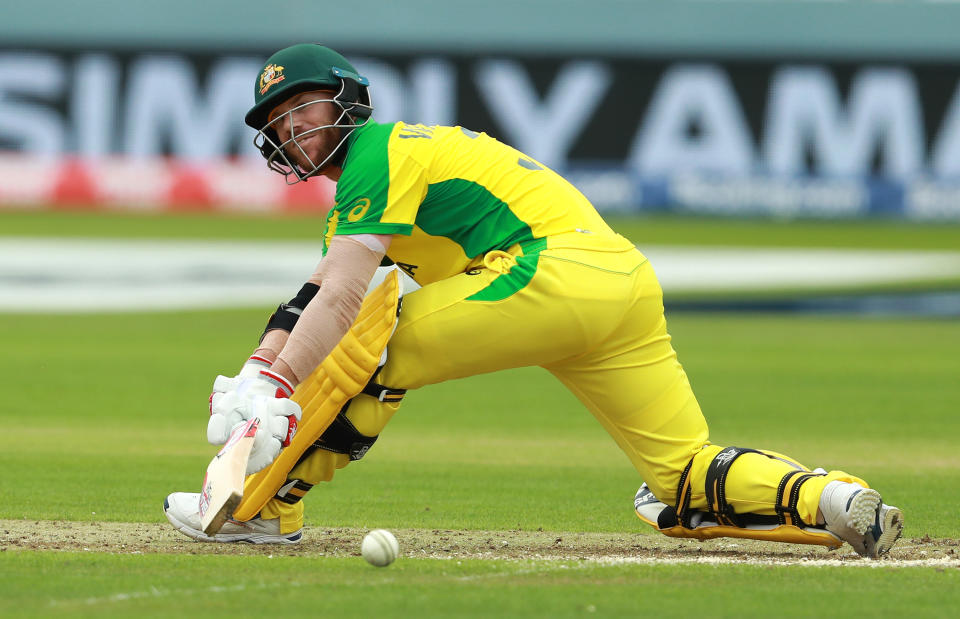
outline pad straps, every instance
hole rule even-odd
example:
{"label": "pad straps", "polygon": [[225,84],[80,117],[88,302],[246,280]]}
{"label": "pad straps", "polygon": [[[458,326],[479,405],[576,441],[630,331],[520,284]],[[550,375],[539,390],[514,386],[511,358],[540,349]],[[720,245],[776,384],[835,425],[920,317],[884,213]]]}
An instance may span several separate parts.
{"label": "pad straps", "polygon": [[283,502],[291,505],[300,501],[303,497],[314,485],[298,479],[292,479],[281,488],[276,494],[275,498]]}
{"label": "pad straps", "polygon": [[[705,496],[710,513],[715,517],[718,524],[742,528],[753,525],[790,525],[801,529],[810,526],[802,520],[798,510],[799,497],[801,486],[809,480],[824,475],[803,469],[793,470],[784,475],[779,484],[774,507],[776,515],[750,514],[736,514],[733,507],[726,501],[725,484],[729,470],[735,460],[742,455],[749,453],[757,453],[770,458],[783,459],[756,449],[733,447],[727,447],[720,451],[710,463],[705,478]],[[693,458],[683,470],[677,488],[675,507],[677,523],[681,526],[691,530],[691,519],[695,511],[690,508],[692,491],[690,481],[690,471],[692,467]]]}
{"label": "pad straps", "polygon": [[691,525],[691,511],[689,508],[692,492],[690,484],[689,474],[693,463],[692,457],[682,472],[678,485],[675,506],[677,520],[683,526],[689,528]]}
{"label": "pad straps", "polygon": [[[726,479],[733,462],[742,455],[749,453],[756,453],[772,458],[777,457],[756,449],[733,447],[727,447],[716,455],[708,468],[705,479],[705,496],[709,509],[720,524],[742,527],[769,521],[774,517],[749,514],[737,515],[726,499],[725,490]],[[781,525],[790,525],[802,528],[807,526],[800,516],[797,508],[801,486],[809,479],[823,475],[805,470],[799,469],[788,472],[779,483],[775,502],[776,522]]]}
{"label": "pad straps", "polygon": [[350,420],[345,415],[349,402],[311,447],[336,453],[348,455],[351,461],[361,460],[376,441],[378,436],[366,436],[360,433]]}
{"label": "pad straps", "polygon": [[727,503],[725,495],[725,483],[730,468],[735,460],[746,453],[758,453],[764,455],[761,451],[747,448],[731,447],[726,447],[717,454],[709,466],[705,479],[705,497],[710,511],[716,517],[719,524],[741,527],[743,525],[731,505]]}
{"label": "pad straps", "polygon": [[381,402],[398,402],[402,400],[407,390],[405,389],[391,389],[372,380],[362,389],[361,393],[369,395],[375,398]]}
{"label": "pad straps", "polygon": [[778,487],[775,509],[780,525],[788,524],[799,527],[808,526],[802,521],[797,508],[799,497],[800,487],[811,478],[820,476],[823,474],[800,470],[788,472],[783,478]]}

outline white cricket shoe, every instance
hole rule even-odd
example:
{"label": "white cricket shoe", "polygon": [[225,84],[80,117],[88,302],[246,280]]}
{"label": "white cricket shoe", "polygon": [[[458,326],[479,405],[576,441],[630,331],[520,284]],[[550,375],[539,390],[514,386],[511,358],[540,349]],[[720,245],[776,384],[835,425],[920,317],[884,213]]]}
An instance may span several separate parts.
{"label": "white cricket shoe", "polygon": [[819,507],[825,521],[825,528],[853,547],[856,552],[862,556],[874,558],[887,553],[902,533],[903,523],[902,513],[898,508],[883,504],[879,493],[875,490],[866,488],[856,483],[834,481],[827,484],[820,498]]}
{"label": "white cricket shoe", "polygon": [[169,495],[164,501],[164,513],[171,524],[181,533],[196,540],[206,542],[243,542],[257,544],[296,544],[302,539],[302,529],[281,535],[279,519],[262,519],[258,516],[246,522],[242,522],[228,519],[219,532],[211,536],[206,535],[202,530],[199,509],[199,493],[176,492]]}
{"label": "white cricket shoe", "polygon": [[903,518],[901,510],[893,506],[882,504],[877,512],[875,521],[868,533],[866,544],[867,549],[871,556],[876,557],[887,553],[901,536],[903,528]]}

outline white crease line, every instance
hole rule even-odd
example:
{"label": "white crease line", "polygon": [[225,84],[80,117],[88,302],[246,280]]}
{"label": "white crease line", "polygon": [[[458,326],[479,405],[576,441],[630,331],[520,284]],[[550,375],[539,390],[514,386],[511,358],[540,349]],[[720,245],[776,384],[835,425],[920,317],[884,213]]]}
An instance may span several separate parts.
{"label": "white crease line", "polygon": [[585,559],[604,565],[637,564],[688,564],[733,565],[790,566],[817,567],[897,568],[928,567],[960,568],[960,559],[941,558],[933,559],[901,560],[881,559],[877,560],[856,558],[850,560],[836,559],[764,559],[747,557],[735,559],[724,557],[705,556],[694,558],[657,558],[635,557]]}
{"label": "white crease line", "polygon": [[[578,558],[572,565],[570,556],[542,555],[520,558],[502,558],[481,555],[473,556],[452,556],[446,555],[424,555],[419,558],[450,560],[495,560],[511,562],[541,561],[548,562],[566,562],[553,569],[582,569],[599,566],[628,565],[685,565],[689,564],[720,565],[746,565],[769,566],[889,568],[910,568],[923,567],[946,568],[960,568],[960,558],[902,559],[892,559],[886,558],[877,560],[861,558],[851,554],[847,559],[771,558],[742,557],[736,558],[716,556],[686,557],[590,557]],[[489,577],[539,572],[545,569],[540,568],[515,572],[487,574],[461,578]]]}

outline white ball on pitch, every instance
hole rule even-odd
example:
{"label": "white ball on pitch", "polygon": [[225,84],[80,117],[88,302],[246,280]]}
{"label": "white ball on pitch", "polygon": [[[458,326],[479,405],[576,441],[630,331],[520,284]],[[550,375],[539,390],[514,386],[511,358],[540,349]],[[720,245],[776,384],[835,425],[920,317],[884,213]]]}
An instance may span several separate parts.
{"label": "white ball on pitch", "polygon": [[362,542],[361,551],[363,558],[371,564],[378,567],[384,567],[392,563],[399,556],[399,545],[397,540],[393,534],[389,531],[384,529],[376,529],[369,532],[364,538]]}

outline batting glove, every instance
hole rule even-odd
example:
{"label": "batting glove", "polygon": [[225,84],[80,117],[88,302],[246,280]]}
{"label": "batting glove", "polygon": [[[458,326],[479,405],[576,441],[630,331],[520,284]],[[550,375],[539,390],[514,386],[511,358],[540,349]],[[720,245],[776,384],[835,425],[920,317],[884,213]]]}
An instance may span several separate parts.
{"label": "batting glove", "polygon": [[226,393],[235,390],[244,378],[256,378],[259,374],[260,370],[267,369],[269,370],[272,364],[268,359],[255,355],[253,355],[247,359],[237,376],[231,377],[220,375],[216,377],[210,399],[211,406],[214,398],[220,393]]}
{"label": "batting glove", "polygon": [[260,418],[260,422],[248,463],[247,474],[252,474],[269,465],[279,454],[282,447],[287,446],[295,434],[301,415],[301,407],[289,399],[293,392],[293,386],[280,375],[262,368],[255,377],[240,378],[231,391],[217,391],[216,386],[210,401],[210,417],[207,430],[208,441],[214,444],[224,444],[236,426],[254,417]]}

